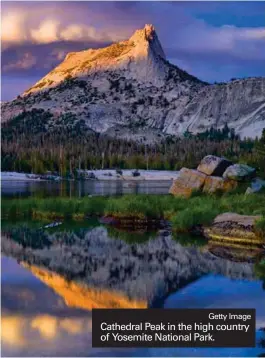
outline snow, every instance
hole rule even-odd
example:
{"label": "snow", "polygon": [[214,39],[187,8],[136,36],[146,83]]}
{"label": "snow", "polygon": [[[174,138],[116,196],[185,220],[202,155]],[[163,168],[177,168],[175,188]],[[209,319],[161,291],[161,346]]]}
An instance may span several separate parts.
{"label": "snow", "polygon": [[22,173],[16,172],[1,172],[1,180],[4,181],[10,180],[13,181],[39,181],[41,180],[37,175],[33,174]]}
{"label": "snow", "polygon": [[[178,178],[179,173],[178,171],[154,170],[138,170],[140,176],[133,177],[132,172],[135,170],[131,169],[127,170],[122,170],[122,176],[116,173],[116,170],[108,169],[102,170],[87,170],[86,173],[93,173],[98,180],[132,180],[136,181],[143,180],[158,180],[156,181],[165,180],[170,180]],[[21,173],[15,172],[1,172],[1,181],[39,181],[41,180],[38,175],[34,174]]]}
{"label": "snow", "polygon": [[140,176],[133,177],[132,173],[135,169],[123,170],[122,171],[122,176],[116,173],[116,170],[109,170],[106,169],[102,170],[96,170],[86,171],[89,173],[93,173],[98,180],[170,180],[178,178],[179,172],[177,171],[153,170],[137,170],[140,174]]}

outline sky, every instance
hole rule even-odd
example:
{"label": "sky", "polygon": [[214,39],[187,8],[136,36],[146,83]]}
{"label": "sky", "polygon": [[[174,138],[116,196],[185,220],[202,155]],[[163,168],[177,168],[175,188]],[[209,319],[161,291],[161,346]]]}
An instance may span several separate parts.
{"label": "sky", "polygon": [[136,29],[142,28],[146,24],[153,24],[155,28],[165,53],[169,61],[199,78],[209,83],[227,81],[233,78],[260,76],[265,76],[265,1],[205,2],[187,2],[183,1],[175,2],[156,2],[152,1],[130,2],[102,2],[42,1],[34,2],[18,1],[6,1],[1,3],[1,58],[2,78],[1,94],[2,100],[9,100],[14,98],[32,85],[63,60],[68,52],[107,46],[111,43],[129,38]]}

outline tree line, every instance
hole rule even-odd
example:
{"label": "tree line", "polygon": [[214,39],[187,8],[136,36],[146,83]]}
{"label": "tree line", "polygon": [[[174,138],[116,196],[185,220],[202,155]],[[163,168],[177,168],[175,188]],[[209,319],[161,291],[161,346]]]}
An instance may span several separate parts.
{"label": "tree line", "polygon": [[48,172],[57,173],[63,177],[74,177],[77,169],[141,169],[178,170],[183,167],[195,168],[203,157],[208,154],[224,156],[234,161],[248,164],[257,168],[261,176],[265,177],[265,129],[260,140],[241,139],[226,124],[222,130],[211,129],[199,134],[195,135],[187,131],[182,138],[169,136],[160,143],[139,143],[132,141],[112,138],[94,132],[87,128],[84,121],[78,119],[71,113],[54,120],[51,114],[42,110],[34,110],[30,112],[24,112],[2,126],[2,171],[13,171],[42,174]]}

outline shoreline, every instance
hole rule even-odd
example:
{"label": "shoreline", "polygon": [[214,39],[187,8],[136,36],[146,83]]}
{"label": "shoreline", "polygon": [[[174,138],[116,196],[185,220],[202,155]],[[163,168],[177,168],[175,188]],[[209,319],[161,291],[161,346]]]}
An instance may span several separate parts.
{"label": "shoreline", "polygon": [[[107,197],[63,198],[42,198],[2,199],[2,219],[24,219],[61,221],[66,220],[82,221],[91,217],[100,217],[102,222],[123,228],[156,227],[160,229],[161,223],[170,223],[174,232],[198,232],[209,239],[217,241],[232,241],[238,243],[264,244],[265,234],[265,220],[264,213],[265,195],[253,194],[248,196],[236,193],[221,197],[202,195],[186,198],[176,198],[170,195],[150,195],[146,194],[126,195],[119,197]],[[255,209],[256,216],[252,216]],[[227,212],[228,206],[231,211]]]}
{"label": "shoreline", "polygon": [[179,177],[179,171],[157,170],[138,170],[139,176],[133,176],[134,169],[127,169],[122,171],[122,175],[118,174],[115,169],[99,169],[97,170],[90,170],[82,171],[81,174],[84,175],[84,178],[80,178],[70,179],[54,175],[46,174],[41,175],[37,174],[24,173],[16,172],[1,172],[1,181],[5,182],[8,181],[16,182],[17,181],[32,181],[36,182],[43,181],[56,181],[54,182],[63,181],[93,181],[97,180],[102,181],[131,181],[135,182],[146,181],[171,181]]}

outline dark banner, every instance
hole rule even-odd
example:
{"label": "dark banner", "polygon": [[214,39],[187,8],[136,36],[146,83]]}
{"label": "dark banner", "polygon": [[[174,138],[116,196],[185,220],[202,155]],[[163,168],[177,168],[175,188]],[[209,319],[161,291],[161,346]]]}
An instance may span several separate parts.
{"label": "dark banner", "polygon": [[95,347],[255,347],[255,309],[94,309],[92,312],[92,346]]}

